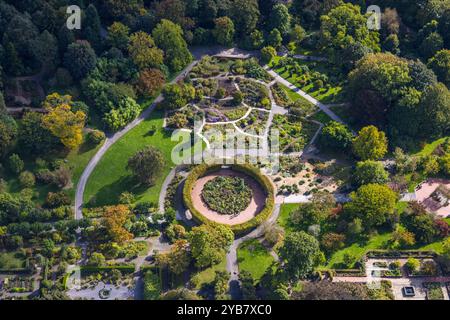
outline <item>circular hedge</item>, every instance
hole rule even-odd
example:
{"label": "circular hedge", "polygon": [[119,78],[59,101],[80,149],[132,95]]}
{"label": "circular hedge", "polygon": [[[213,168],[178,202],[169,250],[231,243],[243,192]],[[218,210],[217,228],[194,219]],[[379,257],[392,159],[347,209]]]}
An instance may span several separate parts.
{"label": "circular hedge", "polygon": [[249,206],[252,196],[252,190],[241,177],[237,177],[219,176],[209,181],[205,184],[201,194],[201,196],[206,205],[212,210],[224,215],[233,215],[238,214],[244,210]]}
{"label": "circular hedge", "polygon": [[[236,235],[244,234],[252,230],[269,218],[274,209],[275,198],[273,185],[267,177],[261,174],[259,169],[249,165],[226,165],[232,170],[243,173],[249,176],[259,183],[266,195],[266,200],[265,205],[258,215],[245,223],[229,226]],[[218,171],[222,169],[223,165],[213,165],[201,164],[194,168],[186,179],[183,189],[183,200],[186,207],[191,213],[194,220],[198,223],[217,223],[210,220],[196,209],[193,204],[191,194],[193,188],[198,179],[210,173]]]}

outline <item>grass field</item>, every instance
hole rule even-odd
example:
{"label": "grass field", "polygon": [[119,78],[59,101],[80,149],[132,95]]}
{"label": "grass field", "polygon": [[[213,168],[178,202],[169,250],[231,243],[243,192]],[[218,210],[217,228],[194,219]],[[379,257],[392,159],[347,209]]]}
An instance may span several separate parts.
{"label": "grass field", "polygon": [[255,281],[259,281],[262,276],[264,275],[267,270],[271,266],[274,259],[263,245],[257,240],[253,239],[245,242],[240,245],[237,251],[238,262],[240,271],[247,271],[251,274]]}
{"label": "grass field", "polygon": [[5,253],[0,253],[0,269],[17,269],[24,268],[25,266],[25,259],[24,255],[19,252],[3,252]]}
{"label": "grass field", "polygon": [[[163,120],[163,113],[154,111],[151,116],[133,129],[113,145],[109,149],[100,161],[94,170],[87,183],[84,198],[84,203],[96,206],[115,204],[121,193],[125,191],[132,192],[136,197],[136,202],[140,202],[147,201],[156,203],[159,198],[160,189],[163,182],[173,165],[171,159],[171,151],[178,142],[171,141],[171,131],[166,131],[162,128]],[[166,160],[166,165],[157,179],[154,185],[148,188],[140,186],[133,178],[131,173],[127,168],[128,159],[138,151],[149,145],[157,148],[162,152]],[[153,127],[159,128],[154,134],[149,133]]]}
{"label": "grass field", "polygon": [[225,256],[220,263],[204,270],[197,273],[192,277],[191,281],[194,285],[197,290],[201,289],[203,285],[209,284],[213,282],[214,280],[216,271],[226,271],[226,261]]}
{"label": "grass field", "polygon": [[294,231],[292,227],[290,226],[289,221],[289,217],[291,213],[300,207],[300,204],[282,204],[280,208],[280,212],[279,216],[277,220],[277,224],[281,226],[285,231],[287,233]]}

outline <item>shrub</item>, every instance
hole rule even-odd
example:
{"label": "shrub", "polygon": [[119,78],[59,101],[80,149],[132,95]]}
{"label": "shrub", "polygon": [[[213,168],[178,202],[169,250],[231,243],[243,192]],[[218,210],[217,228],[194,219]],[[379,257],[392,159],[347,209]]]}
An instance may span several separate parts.
{"label": "shrub", "polygon": [[97,145],[101,143],[106,138],[105,133],[99,130],[91,130],[93,131],[89,131],[87,135],[87,142],[91,145]]}
{"label": "shrub", "polygon": [[48,208],[55,208],[66,205],[70,205],[71,204],[71,200],[69,196],[64,192],[56,192],[58,193],[49,192],[46,198],[46,203],[45,203]]}
{"label": "shrub", "polygon": [[19,174],[24,168],[24,163],[22,159],[16,154],[12,154],[9,158],[9,167],[11,171],[17,174]]}
{"label": "shrub", "polygon": [[34,174],[28,171],[23,171],[19,176],[19,180],[22,187],[29,188],[33,187],[35,184],[35,179],[36,181]]}

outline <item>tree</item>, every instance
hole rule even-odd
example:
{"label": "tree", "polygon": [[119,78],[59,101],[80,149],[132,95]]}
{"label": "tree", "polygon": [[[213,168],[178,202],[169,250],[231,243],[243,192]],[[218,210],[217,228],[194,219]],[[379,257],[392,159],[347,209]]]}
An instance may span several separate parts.
{"label": "tree", "polygon": [[186,271],[189,266],[191,259],[188,249],[188,242],[185,240],[178,240],[174,242],[174,243],[171,249],[168,253],[164,254],[158,254],[155,259],[156,259],[158,265],[168,267],[170,271],[177,275],[179,275]]}
{"label": "tree", "polygon": [[385,184],[389,179],[389,174],[384,168],[383,163],[371,160],[365,160],[367,161],[358,162],[356,166],[355,172],[353,176],[355,183],[358,187],[362,185],[369,184]]}
{"label": "tree", "polygon": [[181,83],[183,84],[169,84],[165,86],[162,92],[164,99],[164,105],[167,109],[172,110],[178,109],[183,107],[190,101],[195,98],[195,88],[190,84]]}
{"label": "tree", "polygon": [[397,194],[388,187],[388,186],[376,184],[368,184],[360,187],[357,191],[350,194],[352,201],[344,205],[344,210],[352,216],[362,219],[364,227],[369,231],[371,228],[379,226],[385,223],[390,219],[392,219],[395,212],[395,206],[397,202]]}
{"label": "tree", "polygon": [[168,20],[163,19],[155,28],[152,32],[152,35],[156,43],[164,52],[164,62],[172,71],[176,72],[181,70],[192,60],[192,56],[188,50],[186,42],[183,37],[183,32],[180,26]]}
{"label": "tree", "polygon": [[93,252],[91,256],[88,261],[88,265],[95,266],[101,266],[105,265],[106,261],[106,260],[103,254],[98,252]]}
{"label": "tree", "polygon": [[229,295],[228,297],[227,293],[229,290],[229,284],[228,286],[230,276],[228,272],[226,271],[216,271],[214,281],[214,286],[215,300],[229,300]]}
{"label": "tree", "polygon": [[410,257],[412,258],[408,258],[408,259],[404,266],[410,272],[408,273],[412,273],[418,270],[420,266],[420,262],[418,259],[414,258]]}
{"label": "tree", "polygon": [[10,170],[14,173],[18,174],[23,171],[24,167],[24,163],[22,159],[17,154],[13,154],[9,157],[9,161],[8,162]]}
{"label": "tree", "polygon": [[19,139],[18,143],[21,148],[25,151],[31,154],[44,154],[48,152],[54,145],[58,143],[57,139],[48,129],[43,126],[43,114],[35,112],[28,112],[23,115],[21,122],[21,125],[19,129]]}
{"label": "tree", "polygon": [[33,173],[28,171],[23,171],[19,176],[19,181],[22,187],[26,188],[30,188],[34,186],[35,184],[35,177]]}
{"label": "tree", "polygon": [[363,160],[377,160],[382,158],[387,153],[388,149],[388,142],[384,132],[380,131],[374,126],[368,126],[361,129],[357,137],[353,141],[353,151],[357,157]]}
{"label": "tree", "polygon": [[239,280],[241,283],[241,287],[242,295],[244,300],[256,300],[257,296],[256,295],[256,291],[254,283],[254,280],[250,272],[246,271],[247,270],[243,270],[239,272]]}
{"label": "tree", "polygon": [[151,68],[159,68],[163,63],[164,56],[164,52],[156,46],[155,42],[151,36],[143,31],[139,31],[131,35],[128,47],[129,54],[136,66],[138,66],[140,70]]}
{"label": "tree", "polygon": [[331,121],[324,127],[319,138],[319,143],[321,146],[335,150],[346,150],[352,145],[353,135],[349,128],[344,124],[335,121]]}
{"label": "tree", "polygon": [[271,46],[275,48],[279,48],[281,45],[283,40],[280,31],[277,29],[273,29],[270,33],[267,39],[267,43]]}
{"label": "tree", "polygon": [[323,235],[321,240],[321,244],[322,248],[324,248],[325,251],[330,253],[338,250],[343,248],[345,246],[345,242],[346,238],[344,234],[341,234],[330,232]]}
{"label": "tree", "polygon": [[59,138],[62,144],[70,149],[74,149],[80,145],[81,145],[83,138],[82,131],[85,124],[86,115],[80,111],[72,112],[70,104],[71,100],[70,95],[68,101],[62,101],[55,104],[51,100],[62,98],[57,94],[52,94],[47,97],[43,104],[48,113],[42,117],[42,125],[47,129],[55,136]]}
{"label": "tree", "polygon": [[152,185],[155,181],[160,175],[165,165],[165,159],[162,153],[157,149],[152,146],[147,146],[147,147],[139,151],[128,160],[128,168],[133,172],[134,176],[138,179],[140,183],[147,185]]}
{"label": "tree", "polygon": [[200,226],[192,228],[192,231],[188,233],[187,238],[189,242],[192,255],[194,257],[196,266],[200,268],[204,268],[218,263],[223,259],[234,238],[234,235],[232,231],[228,226],[222,225],[204,224]]}
{"label": "tree", "polygon": [[435,240],[438,235],[438,231],[435,227],[435,221],[433,216],[427,212],[425,208],[420,204],[415,202],[411,202],[408,207],[405,211],[404,218],[404,224],[408,231],[412,232],[415,236],[416,241],[421,244],[427,244],[431,243]]}
{"label": "tree", "polygon": [[290,40],[295,43],[298,48],[300,45],[306,37],[306,32],[302,26],[298,24],[296,24],[292,29],[290,35]]}
{"label": "tree", "polygon": [[84,17],[82,32],[83,30],[84,38],[92,44],[92,46],[98,50],[101,49],[102,44],[101,31],[101,25],[100,18],[96,8],[94,4],[89,4],[85,11],[85,19]]}
{"label": "tree", "polygon": [[427,88],[423,95],[420,103],[421,107],[421,111],[420,136],[425,137],[439,137],[445,134],[450,128],[450,92],[444,84],[440,83],[437,83]]}
{"label": "tree", "polygon": [[277,56],[277,52],[275,48],[271,46],[268,46],[261,49],[261,61],[265,64],[269,63],[273,58]]}
{"label": "tree", "polygon": [[54,36],[45,29],[31,44],[33,53],[36,59],[46,67],[50,70],[54,70],[54,69],[59,63],[59,56],[58,45],[56,37]]}
{"label": "tree", "polygon": [[97,57],[94,51],[88,41],[83,40],[79,40],[69,45],[64,57],[64,62],[65,66],[71,73],[74,78],[79,80],[84,78],[95,66],[97,61]]}
{"label": "tree", "polygon": [[233,21],[228,17],[224,16],[226,17],[221,17],[214,20],[215,26],[214,31],[213,29],[213,34],[218,44],[226,46],[231,46],[233,43],[234,36],[235,32],[234,25]]}
{"label": "tree", "polygon": [[379,52],[380,50],[378,33],[369,31],[367,27],[367,18],[361,14],[360,7],[349,3],[345,3],[331,10],[328,14],[321,17],[320,40],[323,47],[328,49],[333,59],[337,60],[338,52],[349,45],[355,43],[359,43],[371,49],[375,52]]}
{"label": "tree", "polygon": [[141,111],[141,107],[137,104],[135,100],[129,97],[128,97],[121,100],[116,108],[111,109],[108,113],[106,113],[102,120],[106,125],[109,130],[113,131],[117,131],[124,127],[132,121],[137,118]]}
{"label": "tree", "polygon": [[280,261],[283,265],[288,277],[293,280],[303,279],[311,275],[315,267],[319,265],[324,259],[323,254],[320,250],[318,241],[312,236],[302,231],[300,232],[292,232],[287,235],[283,245],[280,249],[279,252]]}
{"label": "tree", "polygon": [[359,120],[358,122],[364,124],[373,124],[383,126],[387,124],[388,115],[391,111],[394,113],[398,112],[394,107],[404,94],[408,92],[405,88],[411,83],[412,79],[409,73],[409,66],[407,61],[389,53],[384,53],[380,54],[367,54],[357,63],[355,69],[349,73],[349,97],[353,107],[354,118]]}
{"label": "tree", "polygon": [[107,43],[111,46],[123,50],[127,49],[130,38],[129,35],[130,31],[129,27],[125,25],[120,22],[115,22],[110,26],[109,25],[108,30]]}
{"label": "tree", "polygon": [[163,88],[165,81],[165,76],[160,70],[156,69],[147,69],[140,72],[140,75],[136,87],[138,93],[142,96],[146,97],[150,97],[154,96]]}
{"label": "tree", "polygon": [[234,23],[236,29],[241,36],[248,35],[252,33],[256,28],[260,15],[259,8],[257,0],[236,0],[232,2],[230,10],[230,16]]}
{"label": "tree", "polygon": [[285,5],[281,3],[276,3],[273,7],[271,12],[269,21],[268,26],[269,24],[269,30],[278,29],[282,36],[286,36],[289,33],[291,25],[291,17],[289,13],[288,9]]}
{"label": "tree", "polygon": [[5,113],[0,113],[0,157],[5,156],[11,149],[14,145],[17,137],[18,131],[18,127],[14,119]]}
{"label": "tree", "polygon": [[432,57],[434,55],[440,50],[444,48],[444,41],[442,37],[439,33],[435,32],[433,32],[425,38],[421,44],[419,48],[419,50],[424,58],[428,59]]}
{"label": "tree", "polygon": [[115,206],[106,207],[102,217],[103,217],[103,224],[111,240],[112,241],[121,244],[133,238],[133,236],[124,226],[126,222],[130,219],[131,215],[129,208],[125,205],[119,205]]}
{"label": "tree", "polygon": [[444,49],[444,50],[439,51],[429,60],[428,65],[436,74],[439,80],[440,81],[447,85],[447,87],[450,87],[450,50],[448,50]]}

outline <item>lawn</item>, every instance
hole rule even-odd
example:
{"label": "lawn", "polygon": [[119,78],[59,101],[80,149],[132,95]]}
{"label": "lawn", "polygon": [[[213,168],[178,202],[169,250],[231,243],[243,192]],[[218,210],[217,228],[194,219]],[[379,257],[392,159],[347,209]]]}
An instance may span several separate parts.
{"label": "lawn", "polygon": [[368,241],[355,243],[341,250],[335,252],[328,260],[327,267],[330,268],[340,268],[344,263],[344,256],[347,255],[351,256],[353,261],[354,262],[358,261],[368,250],[379,249],[384,249],[387,247],[388,243],[387,243],[391,237],[391,233],[390,232],[384,233],[371,237]]}
{"label": "lawn", "polygon": [[[94,206],[98,206],[116,204],[117,200],[121,193],[126,191],[131,192],[135,195],[136,202],[140,202],[147,201],[157,203],[161,187],[163,182],[173,165],[171,158],[172,149],[178,144],[171,141],[171,132],[163,130],[163,113],[154,111],[150,117],[134,128],[113,145],[109,149],[100,161],[94,170],[87,183],[84,198],[84,203]],[[127,168],[128,159],[138,151],[149,145],[157,148],[162,152],[166,160],[166,165],[157,179],[154,185],[148,188],[139,185],[132,176],[131,172]],[[156,132],[152,134],[150,129],[158,128]]]}
{"label": "lawn", "polygon": [[296,210],[300,207],[300,204],[290,203],[284,203],[286,204],[282,204],[280,208],[280,212],[279,216],[277,220],[277,224],[281,226],[285,231],[287,233],[292,232],[294,231],[289,222],[289,217],[292,212]]}
{"label": "lawn", "polygon": [[247,271],[251,274],[255,281],[259,281],[266,272],[270,267],[274,261],[274,259],[263,245],[257,240],[253,239],[245,242],[240,245],[237,251],[238,262],[240,271]]}
{"label": "lawn", "polygon": [[197,273],[191,278],[191,282],[195,287],[199,291],[204,285],[209,284],[213,282],[215,277],[216,271],[226,271],[226,261],[225,256],[220,263],[201,271]]}
{"label": "lawn", "polygon": [[20,269],[25,267],[25,258],[23,254],[19,252],[3,252],[5,253],[0,253],[0,269],[10,270],[11,269]]}
{"label": "lawn", "polygon": [[324,112],[320,110],[310,117],[309,119],[317,121],[325,125],[326,125],[333,120]]}
{"label": "lawn", "polygon": [[97,152],[99,150],[103,143],[102,143],[97,146],[89,148],[84,144],[79,148],[70,152],[66,157],[67,163],[70,167],[72,171],[72,177],[73,187],[68,191],[71,198],[73,199],[75,195],[76,187],[81,176],[85,168],[91,159]]}

